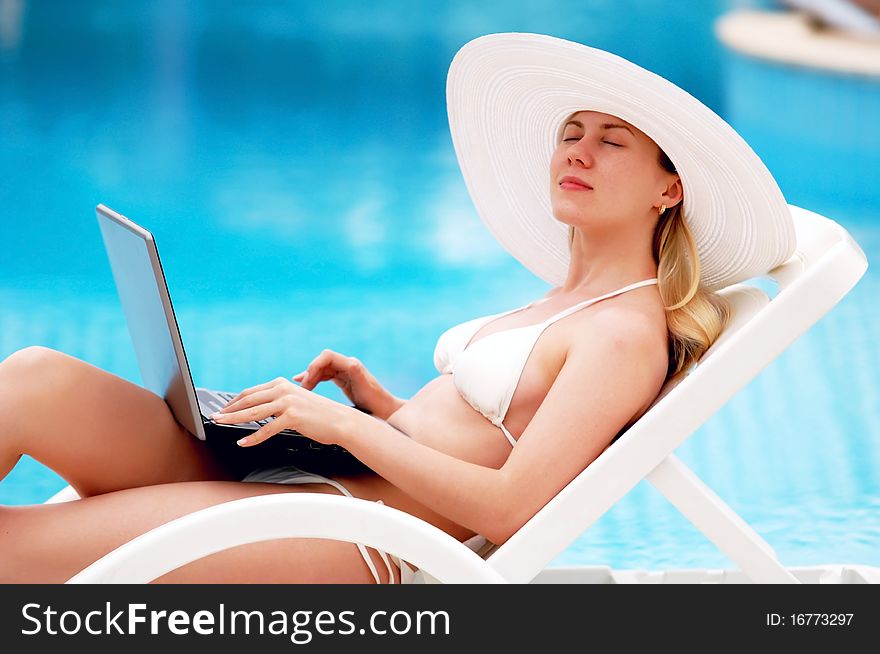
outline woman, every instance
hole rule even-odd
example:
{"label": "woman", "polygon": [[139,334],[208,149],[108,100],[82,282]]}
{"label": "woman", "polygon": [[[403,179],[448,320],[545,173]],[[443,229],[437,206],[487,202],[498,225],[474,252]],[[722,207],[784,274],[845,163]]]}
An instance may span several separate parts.
{"label": "woman", "polygon": [[[239,446],[252,447],[288,426],[320,442],[341,444],[375,472],[323,478],[290,468],[256,470],[242,479],[223,459],[176,423],[162,399],[133,384],[59,352],[33,347],[12,354],[0,366],[0,475],[5,475],[25,453],[58,471],[82,497],[77,502],[0,508],[1,581],[62,582],[122,543],[169,520],[218,503],[249,496],[283,492],[349,493],[412,513],[475,548],[502,544],[647,410],[669,376],[685,373],[716,339],[727,319],[727,306],[713,290],[770,268],[789,257],[793,234],[781,194],[753,152],[717,116],[669,82],[607,53],[545,36],[517,34],[483,37],[465,45],[451,65],[448,90],[450,126],[465,180],[484,222],[514,256],[556,287],[528,306],[462,323],[441,335],[434,355],[439,374],[406,402],[392,395],[355,359],[326,350],[292,381],[281,378],[243,391],[212,419],[227,424],[277,416]],[[413,580],[413,569],[395,558],[348,543],[313,539],[288,539],[245,545],[209,556],[164,575],[158,582],[395,582]],[[363,412],[310,391],[321,382],[333,379]],[[640,100],[613,104],[637,89],[643,99],[657,96],[646,113]],[[533,183],[548,171],[545,144],[553,147],[549,162],[549,190]],[[547,90],[564,91],[557,100],[537,105],[529,97],[548,98]],[[537,124],[549,135],[544,144],[533,136]],[[512,115],[525,106],[537,114]],[[513,47],[525,63],[506,54]],[[756,187],[763,193],[752,207]]]}

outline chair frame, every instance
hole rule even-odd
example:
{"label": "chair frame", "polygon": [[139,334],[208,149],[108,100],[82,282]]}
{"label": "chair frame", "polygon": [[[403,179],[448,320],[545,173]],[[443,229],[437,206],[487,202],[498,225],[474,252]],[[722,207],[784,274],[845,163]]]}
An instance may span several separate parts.
{"label": "chair frame", "polygon": [[[230,547],[277,538],[312,537],[358,542],[393,553],[417,566],[433,581],[452,583],[523,583],[552,578],[545,567],[644,478],[741,569],[748,581],[759,583],[802,583],[792,570],[782,565],[772,547],[673,453],[676,449],[775,358],[837,304],[852,289],[867,269],[867,257],[848,232],[833,220],[790,204],[797,236],[797,249],[790,259],[767,273],[778,289],[772,300],[760,288],[740,282],[720,291],[732,304],[732,321],[690,374],[666,384],[648,411],[520,529],[484,559],[440,529],[396,509],[359,499],[320,494],[280,494],[236,500],[198,511],[155,528],[112,551],[70,579],[68,583],[144,583],[198,558]],[[48,501],[63,501],[77,496],[69,487]],[[864,566],[865,577],[880,580],[880,570]]]}

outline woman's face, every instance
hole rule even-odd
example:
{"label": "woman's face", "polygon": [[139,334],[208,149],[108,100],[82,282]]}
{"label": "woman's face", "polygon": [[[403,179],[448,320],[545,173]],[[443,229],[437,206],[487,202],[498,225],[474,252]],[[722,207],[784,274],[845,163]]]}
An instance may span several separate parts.
{"label": "woman's face", "polygon": [[[629,123],[612,115],[593,111],[581,111],[570,116],[564,125],[561,138],[552,156],[550,197],[554,215],[562,223],[577,226],[622,226],[627,223],[657,217],[660,204],[673,205],[681,199],[681,184],[677,174],[666,172],[659,163],[659,148],[653,140]],[[662,194],[677,182],[670,198]]]}

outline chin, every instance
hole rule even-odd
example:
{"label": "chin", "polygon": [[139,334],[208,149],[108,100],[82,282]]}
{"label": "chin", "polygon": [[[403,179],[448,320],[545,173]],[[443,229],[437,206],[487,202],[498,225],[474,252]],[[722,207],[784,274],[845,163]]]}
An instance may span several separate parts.
{"label": "chin", "polygon": [[552,212],[555,219],[562,224],[569,226],[578,226],[583,225],[585,217],[585,211],[581,208],[572,206],[568,203],[561,203],[553,207]]}

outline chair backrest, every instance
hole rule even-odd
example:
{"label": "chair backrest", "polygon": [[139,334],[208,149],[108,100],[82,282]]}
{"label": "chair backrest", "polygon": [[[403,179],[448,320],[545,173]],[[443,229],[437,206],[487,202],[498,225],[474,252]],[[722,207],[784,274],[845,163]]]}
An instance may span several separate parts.
{"label": "chair backrest", "polygon": [[867,260],[861,248],[841,226],[826,217],[789,204],[797,235],[796,251],[787,261],[766,274],[778,287],[772,301],[760,287],[739,283],[719,291],[731,301],[731,322],[689,375],[666,384],[649,410],[504,544],[492,550],[486,561],[511,582],[528,582],[638,483],[774,359],[850,291],[867,269]]}

